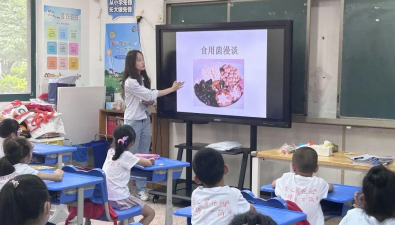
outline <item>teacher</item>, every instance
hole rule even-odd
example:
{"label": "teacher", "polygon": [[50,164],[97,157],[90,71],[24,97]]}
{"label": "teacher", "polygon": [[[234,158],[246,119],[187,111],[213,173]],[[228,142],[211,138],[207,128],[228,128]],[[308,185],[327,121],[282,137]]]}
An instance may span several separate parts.
{"label": "teacher", "polygon": [[[126,109],[124,114],[125,124],[132,126],[136,133],[136,139],[134,144],[131,149],[132,154],[141,153],[149,153],[152,135],[151,133],[150,118],[147,110],[154,105],[157,98],[161,97],[176,91],[183,87],[184,82],[174,82],[172,87],[164,90],[151,90],[151,81],[146,72],[145,64],[143,55],[140,51],[134,50],[127,53],[125,64],[125,68],[121,84],[122,88],[122,97],[125,101]],[[149,199],[148,195],[146,192],[146,182],[142,181],[136,181],[136,186],[137,188],[136,193],[140,198],[141,200],[145,201]]]}

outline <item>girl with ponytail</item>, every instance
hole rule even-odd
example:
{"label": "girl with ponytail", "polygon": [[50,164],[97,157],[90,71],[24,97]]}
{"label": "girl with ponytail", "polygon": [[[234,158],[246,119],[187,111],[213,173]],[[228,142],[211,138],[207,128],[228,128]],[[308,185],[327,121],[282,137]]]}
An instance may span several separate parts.
{"label": "girl with ponytail", "polygon": [[108,192],[108,197],[109,203],[113,208],[122,210],[130,208],[139,204],[142,208],[142,213],[143,217],[139,222],[144,225],[148,225],[153,219],[155,215],[154,210],[147,205],[141,200],[130,194],[128,185],[130,178],[131,169],[135,164],[147,167],[155,164],[155,159],[150,159],[140,158],[134,155],[129,151],[132,147],[136,138],[136,134],[132,127],[128,125],[117,126],[113,134],[114,144],[114,148],[108,150],[107,157],[104,163],[103,167],[106,177]]}
{"label": "girl with ponytail", "polygon": [[43,225],[47,223],[50,215],[50,206],[48,189],[43,181],[39,177],[32,175],[21,175],[12,179],[5,184],[0,193],[0,225]]}
{"label": "girl with ponytail", "polygon": [[355,209],[350,210],[340,223],[339,225],[352,225],[356,224],[361,225],[395,225],[395,173],[382,166],[377,166],[370,169],[363,181],[362,189],[362,193],[359,197],[357,192],[355,195],[355,203],[354,205]]}
{"label": "girl with ponytail", "polygon": [[17,137],[13,138],[7,138],[4,142],[4,152],[5,156],[0,159],[0,190],[3,185],[11,179],[18,175],[29,174],[36,175],[42,179],[46,180],[57,181],[61,181],[63,177],[64,172],[58,169],[54,171],[54,174],[43,173],[29,166],[32,156],[32,151],[33,147],[32,143],[24,138]]}

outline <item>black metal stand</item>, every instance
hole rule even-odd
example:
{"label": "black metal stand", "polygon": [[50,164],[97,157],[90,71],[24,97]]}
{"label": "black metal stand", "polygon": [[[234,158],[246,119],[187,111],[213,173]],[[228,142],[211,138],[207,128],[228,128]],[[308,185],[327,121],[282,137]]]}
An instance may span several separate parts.
{"label": "black metal stand", "polygon": [[[192,125],[193,125],[191,121],[186,121],[186,143],[184,144],[177,145],[174,147],[178,148],[177,160],[182,160],[184,149],[186,150],[186,161],[190,163],[190,167],[186,167],[186,179],[184,180],[179,179],[174,181],[173,186],[173,199],[179,199],[189,201],[191,200],[191,196],[193,191],[198,185],[193,182],[192,173],[192,151],[197,151],[203,148],[209,144],[203,143],[193,143],[193,132]],[[242,154],[242,164],[240,170],[240,175],[237,188],[243,190],[244,187],[245,175],[247,167],[248,157],[252,151],[257,151],[257,126],[251,126],[250,131],[250,148],[244,148],[236,149],[228,151],[221,152],[222,154],[233,155],[238,155]],[[160,195],[161,196],[166,197],[166,186],[161,188],[153,190],[151,190],[150,194],[154,195],[154,201],[158,199]],[[251,189],[252,160],[250,156],[250,187]]]}

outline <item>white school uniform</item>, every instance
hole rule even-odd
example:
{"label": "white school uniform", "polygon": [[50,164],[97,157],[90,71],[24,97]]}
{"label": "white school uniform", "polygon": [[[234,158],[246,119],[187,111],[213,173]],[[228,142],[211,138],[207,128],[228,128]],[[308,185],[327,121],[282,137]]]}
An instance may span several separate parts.
{"label": "white school uniform", "polygon": [[240,191],[240,190],[226,186],[210,188],[205,188],[200,186],[193,191],[191,199],[192,203],[192,220],[191,218],[192,225],[216,225],[229,224],[235,215],[245,213],[250,210],[250,204],[245,200]]}
{"label": "white school uniform", "polygon": [[104,173],[105,171],[108,193],[108,200],[112,201],[116,201],[125,199],[129,197],[130,193],[128,185],[130,178],[130,172],[132,167],[137,164],[140,159],[128,151],[124,151],[121,155],[120,158],[114,161],[112,159],[115,154],[115,150],[111,148],[108,152],[107,157],[104,163],[103,168]]}
{"label": "white school uniform", "polygon": [[1,176],[0,179],[0,189],[10,180],[19,175],[29,174],[33,175],[37,175],[39,171],[32,168],[27,164],[21,163],[19,163],[14,165],[15,171],[11,174],[5,176]]}
{"label": "white school uniform", "polygon": [[367,215],[363,209],[355,208],[356,209],[349,210],[346,215],[342,220],[339,225],[356,225],[354,224],[361,225],[394,225],[395,223],[395,218],[387,219],[382,222],[379,222],[378,220],[371,216]]}
{"label": "white school uniform", "polygon": [[327,197],[328,192],[329,188],[329,184],[321,178],[317,177],[305,177],[291,173],[285,173],[281,178],[277,179],[276,183],[275,194],[285,200],[291,201],[297,204],[300,209],[307,215],[308,222],[312,225],[324,225],[324,218],[322,209],[320,203],[321,200]]}

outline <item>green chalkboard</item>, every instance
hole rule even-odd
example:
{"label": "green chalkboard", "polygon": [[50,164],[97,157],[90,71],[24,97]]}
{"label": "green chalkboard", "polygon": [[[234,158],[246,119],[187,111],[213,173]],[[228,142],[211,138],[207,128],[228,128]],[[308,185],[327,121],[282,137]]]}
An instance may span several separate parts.
{"label": "green chalkboard", "polygon": [[292,89],[292,114],[306,114],[306,58],[306,43],[307,9],[308,5],[307,0],[264,0],[266,1],[236,2],[231,7],[230,15],[231,22],[251,21],[274,20],[293,20],[293,44]]}
{"label": "green chalkboard", "polygon": [[342,63],[340,115],[344,117],[357,117],[370,118],[395,119],[395,105],[393,101],[395,97],[395,0],[345,0],[344,15]]}
{"label": "green chalkboard", "polygon": [[171,24],[177,25],[184,24],[195,24],[208,23],[227,22],[227,3],[213,3],[211,4],[200,4],[178,5],[172,5],[170,13],[171,15]]}

